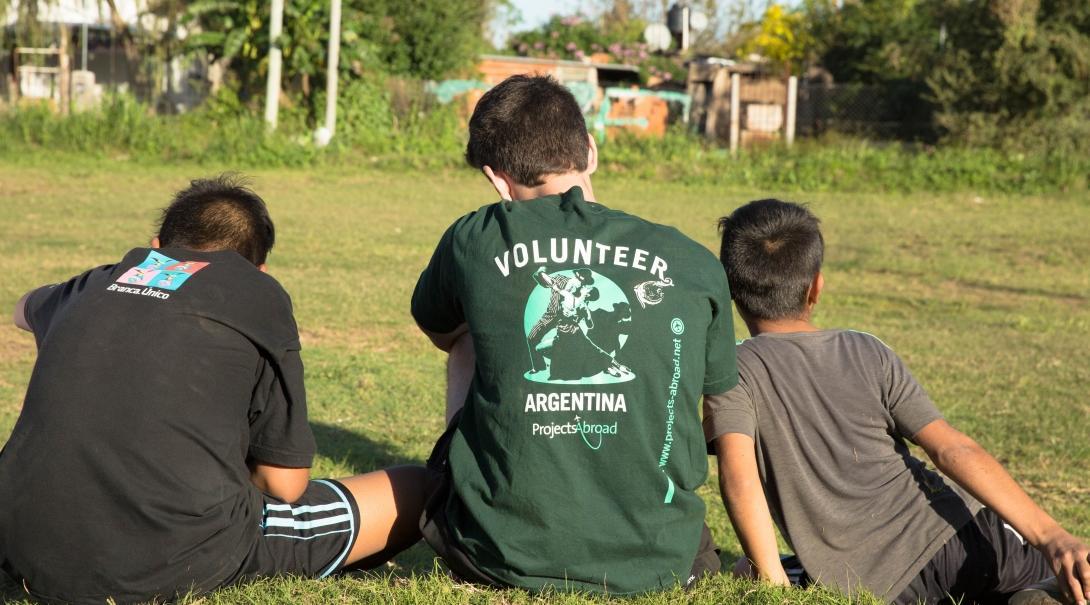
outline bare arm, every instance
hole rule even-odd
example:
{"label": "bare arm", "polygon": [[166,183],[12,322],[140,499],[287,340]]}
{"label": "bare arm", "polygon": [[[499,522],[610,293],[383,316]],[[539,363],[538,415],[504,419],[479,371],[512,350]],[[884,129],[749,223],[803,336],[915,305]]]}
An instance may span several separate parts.
{"label": "bare arm", "polygon": [[754,438],[738,433],[727,433],[716,438],[715,445],[718,461],[721,494],[736,533],[747,557],[757,569],[759,577],[774,584],[789,586],[790,582],[781,564],[772,519],[760,481],[755,454]]}
{"label": "bare arm", "polygon": [[446,423],[449,424],[455,415],[464,405],[474,374],[476,361],[474,343],[471,335],[467,332],[455,340],[449,352],[447,368],[446,403]]}
{"label": "bare arm", "polygon": [[25,314],[27,300],[34,291],[30,291],[23,295],[16,304],[13,313],[13,321],[15,326],[26,331],[32,331]]}
{"label": "bare arm", "polygon": [[1084,605],[1090,597],[1090,552],[1087,545],[1067,532],[1026,494],[998,462],[976,442],[951,426],[944,420],[935,420],[927,425],[914,436],[914,441],[920,445],[940,470],[963,487],[979,501],[994,511],[1048,558],[1063,590],[1077,602]]}
{"label": "bare arm", "polygon": [[472,336],[468,333],[468,324],[464,323],[450,333],[442,334],[431,332],[425,329],[420,328],[438,348],[449,353],[447,368],[446,403],[445,417],[448,425],[454,416],[463,406],[471,384],[476,362]]}
{"label": "bare arm", "polygon": [[273,465],[255,461],[250,461],[251,481],[260,491],[289,503],[297,501],[305,492],[309,479],[309,468],[296,468]]}

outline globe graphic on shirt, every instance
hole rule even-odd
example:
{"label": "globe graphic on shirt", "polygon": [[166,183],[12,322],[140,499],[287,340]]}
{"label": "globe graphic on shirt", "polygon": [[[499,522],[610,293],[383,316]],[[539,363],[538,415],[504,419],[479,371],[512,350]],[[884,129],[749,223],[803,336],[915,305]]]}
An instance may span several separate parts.
{"label": "globe graphic on shirt", "polygon": [[632,330],[632,309],[629,299],[617,284],[603,275],[588,268],[570,269],[550,272],[541,266],[533,275],[535,286],[527,300],[524,316],[524,327],[531,363],[524,376],[528,381],[551,384],[612,384],[632,381],[636,375],[624,364],[621,354]]}

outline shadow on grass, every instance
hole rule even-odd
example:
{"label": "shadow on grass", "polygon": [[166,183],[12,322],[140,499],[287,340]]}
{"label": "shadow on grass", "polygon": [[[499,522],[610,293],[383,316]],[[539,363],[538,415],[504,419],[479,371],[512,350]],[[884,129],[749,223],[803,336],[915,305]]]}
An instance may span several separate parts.
{"label": "shadow on grass", "polygon": [[[327,423],[311,422],[311,426],[317,445],[319,454],[354,468],[356,473],[364,473],[395,465],[408,464],[424,465],[424,460],[406,455],[388,444],[378,442],[360,433]],[[438,434],[434,436],[438,440]]]}

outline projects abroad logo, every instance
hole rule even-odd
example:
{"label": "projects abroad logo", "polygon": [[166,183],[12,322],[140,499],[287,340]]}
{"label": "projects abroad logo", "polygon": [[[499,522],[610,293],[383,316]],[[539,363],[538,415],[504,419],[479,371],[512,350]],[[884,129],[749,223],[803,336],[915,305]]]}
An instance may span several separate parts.
{"label": "projects abroad logo", "polygon": [[533,435],[551,439],[561,436],[568,436],[579,435],[586,446],[593,450],[597,450],[602,447],[605,435],[618,435],[618,422],[603,424],[597,424],[589,422],[577,415],[568,423],[549,423],[545,424],[533,423],[531,430]]}

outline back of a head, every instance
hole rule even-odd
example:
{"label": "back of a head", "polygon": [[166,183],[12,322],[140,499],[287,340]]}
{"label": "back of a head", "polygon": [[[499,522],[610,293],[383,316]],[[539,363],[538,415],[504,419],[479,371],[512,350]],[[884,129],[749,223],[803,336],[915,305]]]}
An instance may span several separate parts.
{"label": "back of a head", "polygon": [[177,193],[172,202],[163,212],[158,236],[161,246],[206,251],[234,250],[255,265],[263,264],[274,243],[275,231],[264,201],[246,186],[243,180],[232,175],[222,175],[213,178],[193,180],[189,187]]}
{"label": "back of a head", "polygon": [[516,75],[509,78],[485,93],[477,104],[469,123],[469,140],[466,152],[466,161],[478,170],[488,165],[495,172],[504,172],[521,185],[532,187],[543,184],[543,176],[587,170],[589,146],[586,124],[578,104],[570,91],[549,76]]}
{"label": "back of a head", "polygon": [[732,296],[740,310],[755,318],[770,320],[800,317],[805,309],[808,289],[822,266],[824,244],[817,217],[804,206],[774,199],[765,199],[747,203],[719,221],[722,238],[720,257],[726,271]]}

